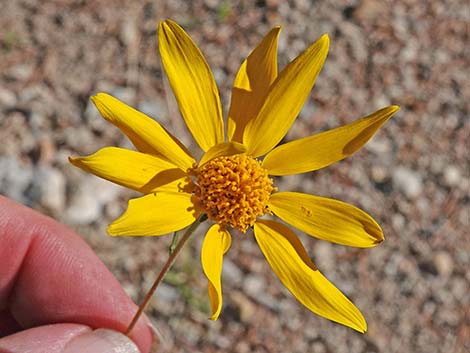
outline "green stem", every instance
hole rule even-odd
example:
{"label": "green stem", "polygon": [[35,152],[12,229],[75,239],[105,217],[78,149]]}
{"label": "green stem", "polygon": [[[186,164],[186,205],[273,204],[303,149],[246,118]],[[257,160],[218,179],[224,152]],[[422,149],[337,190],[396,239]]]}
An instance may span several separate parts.
{"label": "green stem", "polygon": [[172,242],[170,245],[169,250],[169,254],[171,255],[175,250],[177,245],[178,235],[178,231],[174,232]]}
{"label": "green stem", "polygon": [[163,279],[165,275],[173,264],[177,256],[180,252],[185,244],[189,239],[192,234],[203,221],[207,219],[206,215],[203,214],[190,226],[187,229],[184,234],[171,252],[167,260],[159,274],[151,287],[146,294],[144,298],[132,320],[127,328],[125,334],[128,335],[130,334],[143,312],[149,303],[156,289]]}

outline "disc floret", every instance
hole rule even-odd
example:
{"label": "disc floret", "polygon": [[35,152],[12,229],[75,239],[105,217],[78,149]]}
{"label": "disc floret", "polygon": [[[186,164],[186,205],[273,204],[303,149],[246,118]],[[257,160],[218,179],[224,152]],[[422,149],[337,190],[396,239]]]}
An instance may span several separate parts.
{"label": "disc floret", "polygon": [[200,206],[207,214],[208,218],[223,226],[229,226],[244,232],[255,223],[257,217],[260,217],[269,212],[267,205],[270,196],[274,189],[273,180],[268,177],[267,170],[261,167],[261,162],[245,154],[239,154],[228,156],[218,157],[195,169],[196,182],[195,195]]}

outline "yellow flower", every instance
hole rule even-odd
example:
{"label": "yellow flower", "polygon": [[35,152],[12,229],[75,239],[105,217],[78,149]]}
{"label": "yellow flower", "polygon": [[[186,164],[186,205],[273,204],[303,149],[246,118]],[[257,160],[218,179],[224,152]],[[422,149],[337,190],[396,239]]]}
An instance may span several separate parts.
{"label": "yellow flower", "polygon": [[214,222],[204,238],[201,255],[202,266],[207,279],[213,319],[217,319],[222,308],[221,274],[223,256],[231,245],[230,227],[245,232],[252,227],[258,245],[278,278],[300,302],[314,313],[362,332],[367,330],[365,319],[358,309],[316,269],[296,234],[283,223],[262,217],[266,214],[274,215],[307,234],[334,243],[365,248],[375,246],[384,240],[381,228],[369,215],[353,206],[336,200],[295,192],[278,192],[269,176],[280,176],[307,172],[320,169],[345,158],[361,148],[399,108],[395,106],[387,107],[345,126],[276,146],[281,141],[296,118],[313,86],[327,55],[329,44],[328,36],[324,35],[277,74],[277,44],[280,27],[273,28],[242,64],[235,79],[227,122],[227,142],[224,133],[224,125],[218,91],[209,67],[201,52],[181,27],[169,19],[159,24],[159,48],[163,64],[183,117],[194,138],[205,153],[198,163],[184,146],[157,122],[107,94],[99,93],[92,99],[103,117],[127,135],[138,151],[106,147],[89,156],[69,159],[74,165],[117,184],[142,192],[145,196],[130,200],[126,211],[108,227],[109,234],[122,236],[143,235],[162,235],[185,228],[205,214]]}

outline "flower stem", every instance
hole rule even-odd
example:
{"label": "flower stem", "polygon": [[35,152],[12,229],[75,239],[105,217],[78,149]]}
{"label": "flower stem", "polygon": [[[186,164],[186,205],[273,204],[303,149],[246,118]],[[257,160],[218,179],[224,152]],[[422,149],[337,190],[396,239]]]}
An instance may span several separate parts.
{"label": "flower stem", "polygon": [[179,241],[171,252],[167,260],[159,274],[151,287],[146,294],[144,298],[132,320],[126,330],[125,334],[128,335],[130,334],[137,322],[139,318],[149,303],[156,289],[163,279],[165,275],[173,264],[177,256],[187,241],[200,224],[207,219],[207,215],[203,214],[191,225],[187,229]]}
{"label": "flower stem", "polygon": [[169,254],[171,255],[174,251],[176,247],[178,239],[178,232],[176,232],[178,231],[174,232],[173,237],[171,244],[169,248]]}

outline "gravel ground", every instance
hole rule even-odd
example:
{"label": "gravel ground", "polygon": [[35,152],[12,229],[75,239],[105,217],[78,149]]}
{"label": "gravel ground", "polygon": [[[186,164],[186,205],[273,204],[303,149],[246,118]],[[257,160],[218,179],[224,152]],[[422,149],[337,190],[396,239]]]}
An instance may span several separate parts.
{"label": "gravel ground", "polygon": [[469,5],[464,0],[442,1],[399,0],[378,2],[373,0],[334,2],[300,0],[230,1],[204,0],[182,1],[1,0],[0,21],[0,193],[50,215],[81,232],[134,299],[139,302],[165,260],[170,238],[109,238],[105,232],[106,225],[126,208],[126,200],[135,194],[76,169],[67,162],[68,155],[89,154],[106,145],[131,146],[119,131],[101,119],[88,97],[100,91],[108,92],[157,119],[191,148],[195,147],[183,124],[161,68],[156,39],[156,21],[170,17],[185,27],[204,53],[214,73],[226,112],[233,79],[242,60],[272,26],[283,25],[279,47],[279,64],[281,68],[324,32],[328,32],[331,40],[330,54],[307,103],[286,139],[290,140],[347,123],[389,104],[401,105],[401,110],[366,147],[349,159],[317,172],[278,179],[279,189],[304,191],[347,201],[371,213],[385,229],[386,241],[377,248],[361,251],[303,237],[303,241],[320,270],[355,302],[368,320],[369,331],[363,335],[318,317],[300,306],[274,277],[251,236],[236,236],[223,265],[224,310],[218,322],[208,321],[206,282],[198,261],[202,236],[196,236],[177,262],[147,311],[161,335],[160,352],[340,352],[461,353],[470,351],[470,244],[467,231],[470,226],[469,102],[470,98]]}

